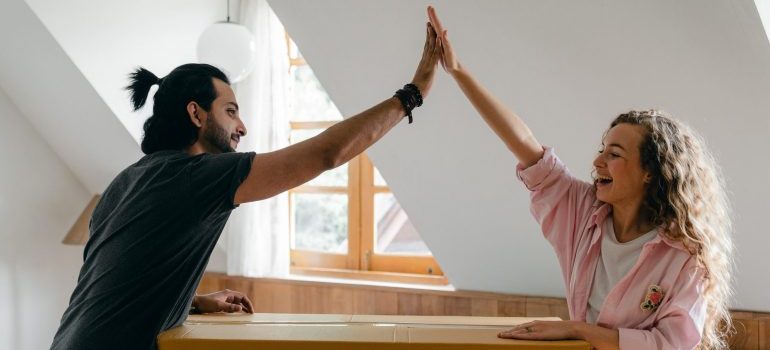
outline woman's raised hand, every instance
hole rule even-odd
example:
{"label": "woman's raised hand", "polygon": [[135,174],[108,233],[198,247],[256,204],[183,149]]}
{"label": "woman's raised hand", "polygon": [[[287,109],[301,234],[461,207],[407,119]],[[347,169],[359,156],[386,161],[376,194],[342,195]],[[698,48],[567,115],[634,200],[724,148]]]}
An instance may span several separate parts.
{"label": "woman's raised hand", "polygon": [[448,38],[447,30],[442,25],[437,15],[434,7],[430,6],[428,8],[428,14],[429,20],[432,26],[438,34],[438,38],[440,49],[440,61],[443,67],[450,75],[460,71],[462,67],[457,59],[456,55]]}

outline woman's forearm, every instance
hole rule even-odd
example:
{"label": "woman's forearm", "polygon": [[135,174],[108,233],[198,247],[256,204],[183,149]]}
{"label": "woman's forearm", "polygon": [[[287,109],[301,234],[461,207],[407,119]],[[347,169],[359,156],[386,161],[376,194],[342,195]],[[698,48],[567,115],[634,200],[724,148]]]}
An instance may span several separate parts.
{"label": "woman's forearm", "polygon": [[576,330],[576,338],[589,342],[596,350],[619,350],[619,333],[617,329],[611,329],[585,323],[581,323]]}
{"label": "woman's forearm", "polygon": [[526,124],[513,111],[508,108],[483,86],[465,69],[460,69],[451,73],[460,88],[474,107],[493,130],[502,140],[524,166],[532,165],[542,158],[543,152],[542,147]]}

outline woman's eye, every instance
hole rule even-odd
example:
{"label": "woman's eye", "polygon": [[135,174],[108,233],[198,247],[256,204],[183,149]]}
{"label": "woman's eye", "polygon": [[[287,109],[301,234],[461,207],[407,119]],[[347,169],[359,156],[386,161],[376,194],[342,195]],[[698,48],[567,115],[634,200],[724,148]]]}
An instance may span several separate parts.
{"label": "woman's eye", "polygon": [[619,154],[615,153],[614,153],[609,154],[613,157],[619,157]]}

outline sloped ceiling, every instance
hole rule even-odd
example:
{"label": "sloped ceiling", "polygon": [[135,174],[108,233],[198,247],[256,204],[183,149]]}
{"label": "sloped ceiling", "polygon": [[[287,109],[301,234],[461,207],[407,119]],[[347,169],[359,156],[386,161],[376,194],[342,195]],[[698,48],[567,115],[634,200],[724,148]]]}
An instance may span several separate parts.
{"label": "sloped ceiling", "polygon": [[[138,147],[107,106],[92,85],[88,82],[43,24],[23,0],[4,0],[0,14],[0,46],[4,52],[0,56],[0,85],[20,110],[70,168],[91,193],[101,193],[115,175],[138,157]],[[24,145],[19,145],[19,152],[24,152]]]}
{"label": "sloped ceiling", "polygon": [[[162,1],[142,0],[120,1],[70,0],[61,1],[51,0],[27,0],[29,4],[61,46],[97,91],[109,108],[135,140],[141,140],[141,126],[152,110],[147,107],[137,112],[132,112],[127,93],[123,88],[127,85],[127,75],[138,66],[143,66],[162,77],[179,65],[196,61],[195,50],[198,37],[203,30],[212,23],[226,19],[226,1],[198,0],[166,0]],[[233,1],[232,10],[237,11],[239,1]]]}
{"label": "sloped ceiling", "polygon": [[[770,274],[767,270],[764,201],[770,194],[764,176],[770,169],[764,154],[770,147],[770,98],[770,49],[753,2],[747,0],[621,1],[490,0],[462,1],[432,1],[439,9],[463,63],[503,101],[523,116],[544,144],[553,145],[575,174],[587,178],[602,132],[615,114],[633,108],[664,108],[701,131],[720,160],[731,191],[736,214],[736,308],[770,311],[765,291],[770,289]],[[125,74],[136,65],[145,65],[161,76],[177,65],[193,60],[194,41],[205,26],[224,17],[220,2],[203,0],[104,2],[92,0],[29,0],[30,5],[66,52],[61,50],[20,0],[6,0],[0,19],[2,33],[30,32],[16,38],[2,34],[3,45],[21,53],[0,55],[0,83],[89,189],[98,190],[121,168],[138,157],[138,148],[117,120],[101,116],[116,115],[130,131],[146,114],[130,115],[124,92]],[[528,211],[528,195],[515,178],[515,159],[479,118],[450,79],[441,74],[412,126],[402,123],[369,152],[453,284],[462,289],[559,296],[564,290],[555,258]],[[398,0],[282,0],[270,2],[340,110],[348,116],[386,98],[411,78],[423,45],[426,1]],[[80,71],[64,63],[68,55]]]}

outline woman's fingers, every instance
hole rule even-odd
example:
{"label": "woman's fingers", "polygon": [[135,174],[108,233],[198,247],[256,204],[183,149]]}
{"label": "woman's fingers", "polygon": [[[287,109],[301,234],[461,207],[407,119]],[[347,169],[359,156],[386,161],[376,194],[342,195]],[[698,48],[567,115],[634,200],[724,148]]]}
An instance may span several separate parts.
{"label": "woman's fingers", "polygon": [[498,337],[502,338],[511,339],[526,339],[531,337],[535,335],[534,322],[529,322],[515,326],[509,330],[499,333]]}
{"label": "woman's fingers", "polygon": [[452,47],[450,41],[449,43],[448,34],[448,30],[445,29],[442,33],[441,36],[441,41],[443,46],[446,46],[447,50],[447,51],[452,52]]}
{"label": "woman's fingers", "polygon": [[428,9],[428,13],[429,19],[431,23],[435,29],[437,33],[441,33],[445,30],[444,29],[436,13],[435,8],[429,5]]}

